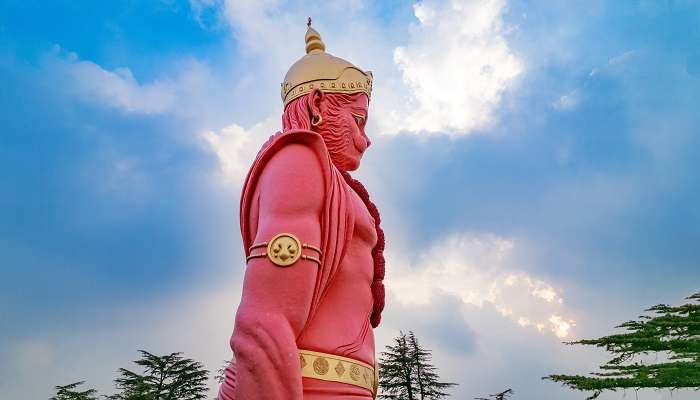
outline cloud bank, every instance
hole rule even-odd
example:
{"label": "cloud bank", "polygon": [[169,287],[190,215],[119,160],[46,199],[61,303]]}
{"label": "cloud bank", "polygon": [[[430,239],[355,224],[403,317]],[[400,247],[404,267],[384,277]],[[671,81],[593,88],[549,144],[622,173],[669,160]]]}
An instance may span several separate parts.
{"label": "cloud bank", "polygon": [[413,7],[418,24],[411,29],[408,42],[394,49],[393,59],[402,77],[407,98],[399,110],[382,110],[393,116],[381,132],[407,132],[427,134],[448,134],[454,136],[464,135],[487,127],[494,122],[494,115],[504,92],[516,83],[516,78],[524,72],[523,62],[514,54],[505,37],[506,31],[503,20],[503,15],[506,5],[505,0],[471,1],[429,1],[417,2]]}
{"label": "cloud bank", "polygon": [[502,316],[512,321],[514,326],[533,329],[539,332],[549,332],[560,338],[570,337],[575,324],[570,311],[566,310],[561,290],[557,290],[550,284],[526,273],[513,257],[514,241],[493,235],[454,234],[438,239],[434,245],[410,259],[392,254],[387,258],[391,267],[388,271],[387,286],[398,301],[406,305],[415,304],[425,305],[431,303],[436,296],[449,295],[461,300],[462,304],[482,307],[487,304]]}

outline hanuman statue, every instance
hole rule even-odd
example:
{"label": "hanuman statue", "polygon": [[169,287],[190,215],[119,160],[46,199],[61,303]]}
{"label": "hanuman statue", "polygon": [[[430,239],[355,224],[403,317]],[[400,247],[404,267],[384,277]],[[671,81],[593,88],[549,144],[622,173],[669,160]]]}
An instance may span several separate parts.
{"label": "hanuman statue", "polygon": [[348,172],[358,169],[363,154],[371,143],[365,133],[373,74],[325,52],[325,44],[309,21],[306,37],[306,55],[290,67],[281,86],[281,95],[284,108],[282,119],[283,131],[275,134],[263,145],[251,167],[242,191],[240,206],[240,225],[247,262],[241,301],[236,314],[234,330],[230,342],[235,357],[226,371],[219,393],[219,400],[268,399],[272,400],[371,399],[376,396],[378,380],[373,329],[379,325],[384,302],[384,238],[378,211],[362,184],[350,176]]}

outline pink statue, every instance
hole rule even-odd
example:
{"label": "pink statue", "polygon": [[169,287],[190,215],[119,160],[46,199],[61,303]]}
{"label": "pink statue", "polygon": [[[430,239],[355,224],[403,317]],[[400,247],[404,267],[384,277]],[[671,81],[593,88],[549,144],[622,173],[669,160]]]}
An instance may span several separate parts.
{"label": "pink statue", "polygon": [[311,28],[310,23],[306,36],[306,55],[290,68],[282,85],[283,129],[264,144],[250,170],[242,193],[240,209],[241,230],[247,258],[242,297],[237,313],[231,343],[235,361],[228,368],[218,396],[222,400],[272,399],[276,400],[369,399],[376,397],[377,381],[373,328],[378,327],[384,303],[384,239],[377,210],[363,186],[347,173],[359,167],[361,157],[370,143],[364,131],[372,85],[372,75],[341,59],[328,54],[318,32]]}

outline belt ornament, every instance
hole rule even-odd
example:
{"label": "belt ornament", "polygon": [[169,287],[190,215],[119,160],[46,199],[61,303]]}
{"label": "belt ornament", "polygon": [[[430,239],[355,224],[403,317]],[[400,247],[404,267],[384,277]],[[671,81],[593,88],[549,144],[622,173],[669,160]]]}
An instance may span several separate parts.
{"label": "belt ornament", "polygon": [[299,349],[299,357],[302,377],[312,378],[326,381],[339,382],[361,387],[369,390],[376,397],[378,382],[378,376],[375,368],[363,362],[349,358],[326,353],[312,351]]}

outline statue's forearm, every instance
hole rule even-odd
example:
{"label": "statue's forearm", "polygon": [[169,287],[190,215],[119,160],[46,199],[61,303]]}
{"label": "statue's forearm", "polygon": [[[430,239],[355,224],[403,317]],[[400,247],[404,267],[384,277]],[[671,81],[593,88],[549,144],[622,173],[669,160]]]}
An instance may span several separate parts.
{"label": "statue's forearm", "polygon": [[290,267],[282,268],[273,264],[265,258],[257,258],[249,262],[243,286],[243,299],[237,311],[234,331],[230,342],[236,359],[235,390],[235,400],[257,399],[272,400],[302,400],[303,390],[299,357],[296,340],[305,326],[309,310],[318,265],[308,260],[300,260]]}
{"label": "statue's forearm", "polygon": [[236,320],[236,326],[231,340],[231,344],[236,357],[236,399],[296,400],[303,398],[303,392],[296,341],[296,336],[291,327],[287,318],[282,315],[243,306],[239,309]]}

